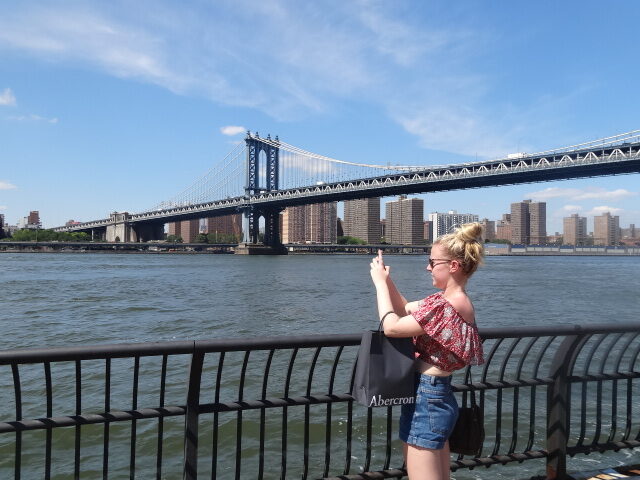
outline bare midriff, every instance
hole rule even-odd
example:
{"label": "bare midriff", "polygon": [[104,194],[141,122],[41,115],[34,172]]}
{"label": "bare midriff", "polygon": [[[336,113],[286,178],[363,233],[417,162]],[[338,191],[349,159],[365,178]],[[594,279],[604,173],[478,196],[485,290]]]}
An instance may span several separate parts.
{"label": "bare midriff", "polygon": [[415,366],[416,370],[423,374],[434,376],[443,377],[449,376],[453,373],[441,369],[431,364],[420,359],[416,359]]}

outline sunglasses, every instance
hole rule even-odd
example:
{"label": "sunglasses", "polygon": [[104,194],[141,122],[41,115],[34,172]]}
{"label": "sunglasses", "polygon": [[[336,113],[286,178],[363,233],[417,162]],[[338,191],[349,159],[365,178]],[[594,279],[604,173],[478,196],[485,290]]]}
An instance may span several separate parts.
{"label": "sunglasses", "polygon": [[453,260],[448,259],[444,259],[430,258],[428,262],[428,264],[432,269],[436,266],[445,263],[449,263],[453,261]]}

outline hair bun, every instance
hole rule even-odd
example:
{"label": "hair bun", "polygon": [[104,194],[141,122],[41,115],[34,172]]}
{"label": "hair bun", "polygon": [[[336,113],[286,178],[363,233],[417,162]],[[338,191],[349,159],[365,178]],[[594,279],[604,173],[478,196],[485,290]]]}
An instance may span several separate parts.
{"label": "hair bun", "polygon": [[482,239],[483,228],[481,224],[477,222],[462,224],[456,231],[456,236],[460,239],[465,242],[471,242],[476,241],[481,243]]}

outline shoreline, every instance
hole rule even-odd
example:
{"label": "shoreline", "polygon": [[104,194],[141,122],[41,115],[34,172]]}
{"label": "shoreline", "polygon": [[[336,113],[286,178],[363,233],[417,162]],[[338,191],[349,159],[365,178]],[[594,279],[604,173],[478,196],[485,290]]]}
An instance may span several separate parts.
{"label": "shoreline", "polygon": [[[202,254],[227,255],[236,253],[237,244],[211,244],[191,243],[187,244],[159,243],[118,243],[58,242],[0,242],[0,253],[72,253],[76,254],[97,253],[142,254]],[[515,245],[486,243],[485,248],[485,256],[596,256],[619,257],[640,256],[640,245],[628,246],[581,246],[537,245]],[[375,255],[380,248],[388,255],[422,255],[429,254],[432,245],[419,244],[415,245],[391,245],[387,244],[367,245],[320,244],[284,244],[287,255]]]}
{"label": "shoreline", "polygon": [[[34,248],[32,249],[0,249],[0,255],[12,253],[25,254],[33,253],[42,254],[117,254],[137,255],[139,254],[146,255],[234,255],[233,251],[212,251],[190,250],[160,251],[115,249],[93,249],[89,250],[71,249],[48,249]],[[496,253],[486,252],[485,257],[622,257],[639,257],[640,253],[588,252],[528,252]],[[373,254],[367,251],[289,251],[288,255],[300,256],[303,255],[360,255],[367,256]],[[398,252],[388,251],[384,255],[425,255],[425,252]]]}

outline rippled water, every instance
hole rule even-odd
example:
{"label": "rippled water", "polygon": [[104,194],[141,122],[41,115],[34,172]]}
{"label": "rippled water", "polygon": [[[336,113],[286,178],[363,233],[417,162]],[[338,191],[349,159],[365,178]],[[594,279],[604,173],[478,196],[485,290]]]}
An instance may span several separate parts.
{"label": "rippled water", "polygon": [[[357,332],[372,325],[376,318],[374,291],[369,278],[368,257],[355,255],[299,255],[267,257],[220,255],[138,254],[79,254],[0,254],[0,307],[7,348],[160,340],[341,332]],[[490,257],[470,282],[468,290],[476,306],[479,326],[561,325],[569,323],[634,321],[638,319],[640,282],[640,257]],[[389,256],[387,262],[402,293],[409,299],[418,299],[434,291],[422,256]]]}
{"label": "rippled water", "polygon": [[[0,313],[5,349],[126,342],[358,332],[376,324],[375,293],[369,277],[369,257],[357,255],[295,255],[280,257],[258,257],[225,255],[76,253],[72,254],[5,254],[0,255]],[[484,267],[475,274],[468,288],[477,310],[477,320],[480,327],[550,326],[555,325],[637,321],[640,304],[640,257],[488,257]],[[399,288],[408,299],[418,299],[434,291],[422,256],[388,256],[387,261]],[[457,473],[455,478],[522,478],[521,466]],[[87,462],[94,458],[98,469],[101,456],[101,427],[96,427],[96,447],[86,446]],[[72,433],[60,432],[57,444],[73,443]],[[4,412],[0,404],[2,418],[11,418],[14,412]],[[127,427],[113,425],[112,430],[116,432]],[[595,459],[593,455],[580,460],[587,463]],[[176,428],[180,428],[182,420],[175,420]],[[181,445],[169,446],[181,450]]]}

